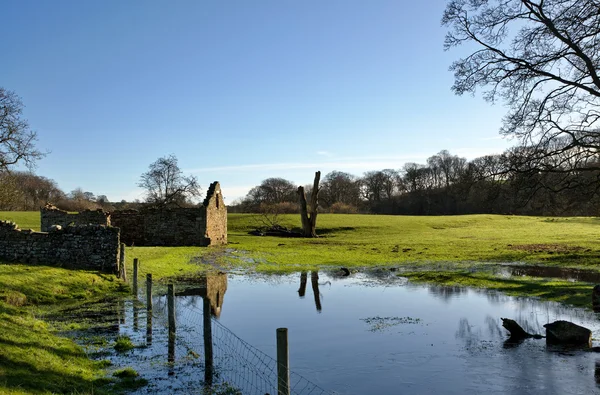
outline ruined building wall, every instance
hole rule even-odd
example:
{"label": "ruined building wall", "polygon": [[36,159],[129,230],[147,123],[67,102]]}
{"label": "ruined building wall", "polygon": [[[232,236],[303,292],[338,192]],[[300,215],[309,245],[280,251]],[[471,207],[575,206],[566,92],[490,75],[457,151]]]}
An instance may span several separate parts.
{"label": "ruined building wall", "polygon": [[75,267],[93,269],[113,273],[117,270],[120,242],[119,229],[100,225],[70,226],[63,228],[59,226],[51,227],[49,232],[37,232],[19,229],[17,225],[11,222],[0,221],[0,260],[27,263],[37,263],[67,265]]}
{"label": "ruined building wall", "polygon": [[95,210],[86,210],[75,214],[71,214],[66,211],[61,210],[50,204],[48,204],[40,210],[41,228],[41,232],[48,232],[53,225],[59,225],[66,228],[69,224],[78,225],[87,225],[91,224],[98,225],[103,225],[107,226],[111,225],[110,220],[110,215],[101,209]]}
{"label": "ruined building wall", "polygon": [[227,209],[224,203],[219,183],[214,181],[208,189],[206,198],[200,207],[186,208],[146,208],[139,210],[129,210],[115,211],[109,214],[101,210],[92,211],[88,210],[75,214],[70,214],[53,206],[48,205],[41,210],[41,231],[48,231],[52,225],[66,226],[70,224],[79,225],[96,224],[117,227],[121,232],[121,241],[127,245],[146,246],[197,246],[222,245],[227,243]]}
{"label": "ruined building wall", "polygon": [[139,210],[116,211],[111,214],[111,225],[121,228],[121,240],[128,245],[149,246],[203,246],[209,244],[204,236],[205,232],[204,228],[205,218],[203,208],[172,208],[170,209],[145,209]]}
{"label": "ruined building wall", "polygon": [[205,237],[210,240],[208,245],[222,245],[227,244],[227,208],[224,202],[220,186],[218,182],[213,182],[207,192],[207,196],[203,204],[206,214],[205,213],[206,222],[205,226],[206,232]]}

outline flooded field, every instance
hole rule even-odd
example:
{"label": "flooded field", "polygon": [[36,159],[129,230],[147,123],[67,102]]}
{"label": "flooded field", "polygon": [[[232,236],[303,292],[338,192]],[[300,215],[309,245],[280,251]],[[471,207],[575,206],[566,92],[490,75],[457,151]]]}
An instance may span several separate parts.
{"label": "flooded field", "polygon": [[[118,333],[130,336],[138,348],[123,354],[107,354],[103,356],[122,366],[132,366],[150,383],[138,393],[201,393],[207,383],[212,384],[212,393],[276,394],[276,327],[289,328],[290,358],[292,393],[311,394],[331,393],[346,394],[432,394],[559,394],[600,393],[600,354],[582,350],[567,350],[548,347],[544,340],[528,339],[519,344],[506,344],[507,332],[501,325],[501,317],[516,319],[528,332],[544,334],[543,324],[557,320],[568,320],[592,330],[595,344],[600,332],[600,322],[593,312],[526,298],[515,298],[492,292],[462,288],[413,285],[388,270],[344,276],[340,273],[300,273],[282,276],[217,275],[204,280],[200,284],[176,285],[176,337],[169,342],[165,289],[154,295],[154,313],[148,316],[140,289],[140,302],[127,301],[118,307]],[[212,374],[207,374],[207,353],[212,355]],[[208,314],[212,317],[209,332],[205,324]]]}

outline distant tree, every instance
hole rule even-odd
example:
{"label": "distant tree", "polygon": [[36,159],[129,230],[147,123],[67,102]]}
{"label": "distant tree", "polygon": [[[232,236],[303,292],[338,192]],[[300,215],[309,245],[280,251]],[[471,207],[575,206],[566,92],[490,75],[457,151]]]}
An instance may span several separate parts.
{"label": "distant tree", "polygon": [[0,210],[5,211],[18,210],[23,209],[23,194],[19,186],[18,180],[16,176],[8,172],[0,172]]}
{"label": "distant tree", "polygon": [[364,198],[368,201],[374,203],[378,203],[385,199],[391,199],[397,190],[400,183],[400,178],[399,173],[392,169],[386,169],[379,171],[373,171],[365,172],[361,180],[362,192]]}
{"label": "distant tree", "polygon": [[320,200],[324,202],[327,206],[331,206],[337,203],[344,203],[350,205],[357,206],[360,202],[360,183],[357,177],[349,173],[337,171],[333,171],[325,175],[321,189]]}
{"label": "distant tree", "polygon": [[251,189],[244,200],[246,206],[255,208],[265,204],[268,205],[277,204],[287,202],[297,202],[296,193],[296,186],[291,181],[281,178],[269,178],[262,181],[261,184]]}
{"label": "distant tree", "polygon": [[169,155],[158,159],[149,166],[149,170],[141,175],[138,186],[146,190],[146,201],[157,206],[182,206],[190,204],[194,199],[198,199],[201,195],[201,189],[195,176],[185,176],[179,167],[177,158],[173,155]]}
{"label": "distant tree", "polygon": [[55,203],[64,198],[65,196],[64,192],[60,189],[55,181],[50,179],[27,172],[13,172],[19,181],[19,187],[23,193],[23,202],[25,210],[36,210],[45,205],[46,203],[51,202]]}
{"label": "distant tree", "polygon": [[466,169],[466,159],[451,154],[446,150],[442,150],[437,154],[430,157],[427,161],[429,167],[436,187],[444,187],[448,188],[452,184],[458,181]]}
{"label": "distant tree", "polygon": [[449,28],[445,41],[445,49],[463,46],[474,49],[471,54],[454,62],[451,68],[455,78],[453,89],[456,94],[472,93],[483,87],[485,99],[492,102],[501,99],[508,108],[501,131],[503,135],[519,138],[521,147],[511,152],[513,169],[530,173],[534,180],[538,171],[570,174],[578,176],[585,172],[600,170],[598,155],[600,141],[600,1],[594,0],[450,0],[441,22]]}
{"label": "distant tree", "polygon": [[27,121],[22,118],[22,113],[23,105],[21,99],[13,92],[0,87],[0,171],[7,171],[17,164],[23,163],[31,168],[36,161],[45,155],[35,148],[35,143],[37,140],[36,132],[32,131]]}

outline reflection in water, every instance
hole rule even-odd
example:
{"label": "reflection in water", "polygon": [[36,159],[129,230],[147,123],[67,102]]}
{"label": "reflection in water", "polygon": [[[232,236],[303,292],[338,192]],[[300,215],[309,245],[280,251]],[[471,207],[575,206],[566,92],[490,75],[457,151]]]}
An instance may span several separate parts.
{"label": "reflection in water", "polygon": [[512,266],[501,269],[507,271],[514,276],[527,276],[549,278],[558,278],[577,281],[596,283],[600,282],[600,273],[595,271],[577,269],[556,267],[556,266],[547,267],[533,266]]}
{"label": "reflection in water", "polygon": [[[589,311],[533,299],[509,297],[500,293],[477,290],[407,285],[403,280],[393,283],[389,277],[380,280],[360,274],[337,278],[313,271],[310,276],[315,306],[322,314],[314,314],[314,310],[294,308],[307,302],[298,298],[307,292],[308,273],[267,277],[232,276],[228,280],[202,281],[206,284],[227,284],[228,308],[222,311],[225,288],[195,292],[182,291],[177,301],[178,319],[189,318],[179,325],[177,343],[172,346],[175,375],[164,381],[170,366],[152,364],[154,354],[163,359],[168,339],[162,325],[155,325],[151,346],[134,351],[145,356],[135,368],[157,388],[154,393],[197,393],[200,387],[219,384],[225,375],[233,375],[233,364],[220,362],[238,357],[239,350],[227,348],[231,338],[223,338],[217,327],[203,324],[212,315],[220,314],[219,322],[246,342],[274,357],[276,353],[273,327],[289,327],[293,370],[326,389],[346,394],[440,393],[449,394],[481,393],[554,395],[574,393],[598,393],[600,389],[600,360],[597,354],[577,351],[558,353],[548,348],[544,340],[528,339],[517,345],[507,342],[508,333],[501,325],[500,317],[515,319],[529,333],[544,333],[543,324],[564,319],[592,329],[595,338],[600,338],[600,321]],[[364,317],[412,318],[392,327],[373,332],[365,330]],[[127,324],[121,330],[131,333],[133,309],[127,307]],[[242,393],[254,393],[249,380],[249,387],[241,387]],[[166,298],[156,297],[156,312]],[[328,309],[322,309],[323,293],[327,297]],[[188,346],[198,355],[190,357]],[[330,287],[323,287],[327,280],[331,281]],[[155,321],[165,322],[158,314]]]}
{"label": "reflection in water", "polygon": [[454,286],[439,286],[435,285],[428,288],[430,293],[434,296],[438,297],[443,300],[447,302],[454,298],[456,298],[463,294],[467,293],[468,289],[464,287]]}
{"label": "reflection in water", "polygon": [[306,289],[307,283],[307,273],[306,271],[302,271],[300,277],[300,288],[298,289],[298,293],[300,298],[304,298],[305,296]]}
{"label": "reflection in water", "polygon": [[140,309],[137,303],[137,300],[134,300],[133,305],[133,328],[134,332],[137,332],[139,329],[139,311]]}
{"label": "reflection in water", "polygon": [[318,282],[319,278],[318,271],[312,271],[311,274],[311,284],[313,291],[316,309],[319,313],[321,312],[322,308],[321,304],[319,288],[319,284]]}
{"label": "reflection in water", "polygon": [[218,274],[204,275],[197,278],[192,287],[187,287],[177,293],[177,296],[182,296],[189,297],[188,303],[192,305],[196,303],[195,297],[200,296],[202,299],[203,324],[204,364],[204,385],[209,393],[213,382],[214,372],[213,342],[212,333],[211,316],[219,318],[221,314],[225,295],[227,288],[227,274],[223,273]]}
{"label": "reflection in water", "polygon": [[152,343],[152,332],[153,334],[152,327],[152,311],[147,310],[146,313],[146,345],[151,347]]}
{"label": "reflection in water", "polygon": [[[183,290],[176,293],[176,296],[199,296],[210,301],[209,309],[214,317],[219,318],[223,304],[225,292],[227,291],[227,274],[223,273],[219,273],[219,274],[199,276],[193,284],[187,284]],[[196,302],[192,297],[189,301],[192,305]]]}

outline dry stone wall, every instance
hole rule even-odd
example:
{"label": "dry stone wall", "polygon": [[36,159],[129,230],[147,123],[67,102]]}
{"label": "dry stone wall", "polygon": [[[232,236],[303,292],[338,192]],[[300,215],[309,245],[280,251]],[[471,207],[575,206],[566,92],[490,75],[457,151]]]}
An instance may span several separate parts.
{"label": "dry stone wall", "polygon": [[59,226],[50,227],[49,232],[37,232],[19,229],[17,225],[11,222],[0,221],[0,260],[27,263],[38,263],[62,265],[99,270],[104,272],[115,273],[118,267],[120,242],[119,229],[100,225],[72,226],[63,227]]}
{"label": "dry stone wall", "polygon": [[41,225],[41,231],[46,232],[54,225],[59,225],[63,227],[66,227],[70,225],[87,225],[92,224],[110,226],[110,215],[101,209],[95,210],[87,210],[77,213],[71,214],[66,211],[61,210],[50,204],[46,204],[46,206],[42,208],[40,213]]}
{"label": "dry stone wall", "polygon": [[173,208],[171,209],[145,209],[139,210],[116,211],[111,214],[111,221],[112,225],[121,229],[121,241],[127,245],[148,246],[207,246],[211,242],[205,238],[205,223],[204,210],[200,208]]}

